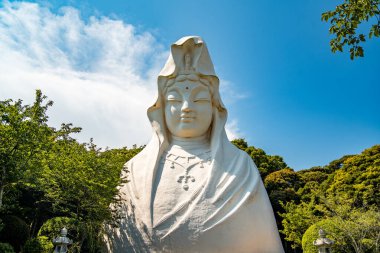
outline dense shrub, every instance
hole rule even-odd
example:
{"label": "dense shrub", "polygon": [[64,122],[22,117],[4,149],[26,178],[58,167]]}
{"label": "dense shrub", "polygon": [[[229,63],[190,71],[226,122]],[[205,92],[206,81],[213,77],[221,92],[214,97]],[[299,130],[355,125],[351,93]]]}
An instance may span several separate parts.
{"label": "dense shrub", "polygon": [[6,243],[1,243],[0,241],[0,252],[3,253],[15,253],[12,246],[10,244]]}
{"label": "dense shrub", "polygon": [[44,249],[40,242],[37,238],[31,238],[33,239],[29,239],[25,244],[23,248],[23,253],[44,253]]}
{"label": "dense shrub", "polygon": [[56,237],[60,235],[60,230],[65,226],[68,231],[69,235],[68,236],[72,238],[72,239],[76,237],[78,232],[77,231],[77,226],[74,219],[66,217],[54,217],[54,218],[47,220],[41,227],[38,233],[38,237],[44,236],[52,240]]}
{"label": "dense shrub", "polygon": [[2,230],[0,232],[0,241],[9,243],[13,248],[16,252],[19,252],[29,237],[29,228],[25,221],[16,216],[14,216],[8,215],[10,216],[6,216],[2,217],[2,221],[4,226]]}
{"label": "dense shrub", "polygon": [[46,236],[38,236],[37,238],[41,245],[43,249],[43,253],[49,253],[53,252],[54,248],[54,246],[51,239]]}
{"label": "dense shrub", "polygon": [[312,244],[319,236],[319,229],[323,229],[326,233],[326,237],[334,241],[335,242],[332,247],[333,253],[345,253],[351,251],[346,251],[347,245],[343,245],[345,242],[344,236],[340,230],[336,226],[332,219],[326,219],[318,222],[312,225],[307,229],[302,238],[302,245],[303,253],[318,253],[318,248]]}

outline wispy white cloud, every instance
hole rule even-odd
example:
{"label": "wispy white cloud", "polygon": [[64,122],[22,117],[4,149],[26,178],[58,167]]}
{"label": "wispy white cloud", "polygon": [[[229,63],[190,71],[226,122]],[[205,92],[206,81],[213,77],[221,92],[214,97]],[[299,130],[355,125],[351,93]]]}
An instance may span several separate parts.
{"label": "wispy white cloud", "polygon": [[4,2],[0,12],[0,98],[21,98],[30,103],[33,99],[35,89],[41,89],[55,104],[49,113],[51,124],[58,127],[61,122],[71,122],[84,129],[79,139],[86,142],[92,136],[99,145],[116,147],[120,146],[146,143],[150,136],[150,127],[146,115],[146,107],[152,102],[156,92],[156,78],[160,65],[164,62],[167,55],[163,48],[150,33],[138,33],[133,25],[105,17],[91,17],[86,21],[81,18],[78,10],[70,7],[61,8],[57,14],[38,4],[22,2]]}
{"label": "wispy white cloud", "polygon": [[[0,12],[0,99],[12,98],[16,99],[21,98],[27,103],[32,103],[36,89],[40,89],[55,103],[48,113],[51,125],[58,127],[63,122],[83,127],[83,131],[77,138],[82,141],[87,141],[93,136],[97,145],[116,147],[146,144],[152,134],[146,114],[146,108],[153,102],[156,92],[156,78],[168,54],[149,32],[137,32],[134,26],[123,21],[102,16],[93,16],[86,20],[82,19],[78,10],[71,7],[63,7],[55,14],[48,8],[36,3],[18,2],[3,2]],[[229,82],[222,81],[221,90],[228,103],[240,97],[234,93]],[[226,126],[228,135],[232,139],[238,137],[239,132],[234,119]]]}
{"label": "wispy white cloud", "polygon": [[228,105],[228,104],[232,104],[237,101],[243,99],[247,98],[250,95],[245,92],[240,91],[234,87],[234,83],[231,82],[231,81],[223,79],[221,79],[220,82],[220,92],[224,102]]}
{"label": "wispy white cloud", "polygon": [[238,127],[238,121],[235,119],[231,119],[233,120],[229,120],[226,125],[226,133],[229,140],[235,140],[233,139],[241,138],[242,136],[240,129]]}
{"label": "wispy white cloud", "polygon": [[[249,96],[249,94],[241,92],[240,92],[234,87],[234,83],[225,79],[220,79],[220,91],[222,98],[223,101],[227,108],[228,108],[232,107],[235,102],[240,100],[245,99]],[[226,130],[227,136],[229,140],[233,140],[238,138],[242,138],[243,135],[238,126],[238,121],[232,114],[232,118],[229,118],[226,125]]]}

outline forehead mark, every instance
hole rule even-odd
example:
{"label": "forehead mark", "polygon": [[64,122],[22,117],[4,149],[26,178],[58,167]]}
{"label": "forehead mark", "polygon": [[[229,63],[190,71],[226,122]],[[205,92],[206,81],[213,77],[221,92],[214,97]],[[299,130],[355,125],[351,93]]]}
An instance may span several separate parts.
{"label": "forehead mark", "polygon": [[[178,94],[181,93],[181,88],[184,90],[189,91],[191,88],[191,92],[192,96],[196,95],[193,93],[197,93],[202,90],[208,91],[211,98],[212,98],[213,91],[211,86],[210,85],[207,81],[208,80],[199,79],[201,80],[192,80],[188,79],[180,80],[181,81],[170,79],[167,84],[163,91],[163,96],[165,96],[170,92],[175,90]],[[186,83],[186,82],[190,82],[191,83]],[[204,82],[205,80],[207,84]]]}

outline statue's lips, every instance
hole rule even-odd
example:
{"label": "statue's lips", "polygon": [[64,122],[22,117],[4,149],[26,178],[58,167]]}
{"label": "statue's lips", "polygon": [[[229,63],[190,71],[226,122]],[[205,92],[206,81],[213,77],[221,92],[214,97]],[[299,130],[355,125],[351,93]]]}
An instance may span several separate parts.
{"label": "statue's lips", "polygon": [[181,122],[190,122],[194,121],[195,117],[193,116],[181,116],[180,118]]}

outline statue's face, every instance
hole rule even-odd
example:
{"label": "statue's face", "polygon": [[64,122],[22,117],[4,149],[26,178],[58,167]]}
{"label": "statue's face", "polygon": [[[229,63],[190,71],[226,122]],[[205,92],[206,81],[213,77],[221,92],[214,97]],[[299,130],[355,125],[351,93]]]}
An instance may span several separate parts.
{"label": "statue's face", "polygon": [[168,128],[172,135],[179,137],[186,138],[198,137],[204,135],[208,130],[212,121],[212,107],[211,96],[208,88],[197,81],[184,80],[184,81],[175,83],[170,87],[169,87],[165,97],[165,120]]}

